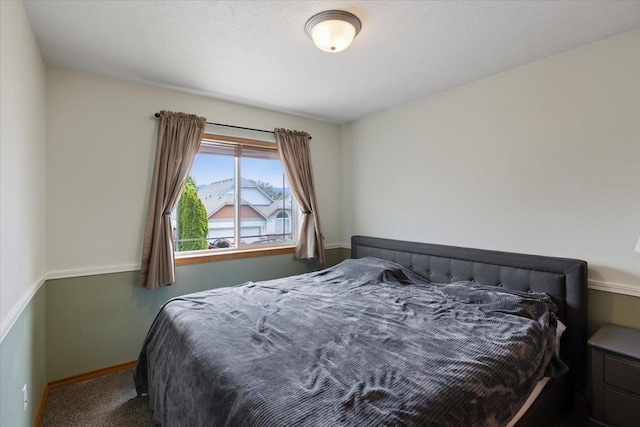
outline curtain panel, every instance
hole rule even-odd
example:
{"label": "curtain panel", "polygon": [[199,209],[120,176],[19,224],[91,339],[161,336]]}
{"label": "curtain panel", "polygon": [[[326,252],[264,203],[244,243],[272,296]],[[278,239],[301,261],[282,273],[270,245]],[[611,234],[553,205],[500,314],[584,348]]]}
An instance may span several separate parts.
{"label": "curtain panel", "polygon": [[175,263],[173,241],[173,229],[170,215],[180,195],[198,151],[206,123],[206,119],[192,114],[160,111],[158,135],[154,169],[145,228],[139,286],[148,289],[155,289],[175,283]]}
{"label": "curtain panel", "polygon": [[275,129],[275,138],[283,169],[293,194],[302,211],[302,220],[299,237],[295,254],[296,258],[314,260],[320,263],[324,263],[325,257],[323,238],[321,232],[316,193],[313,178],[309,141],[311,136],[305,132],[293,131],[282,129]]}

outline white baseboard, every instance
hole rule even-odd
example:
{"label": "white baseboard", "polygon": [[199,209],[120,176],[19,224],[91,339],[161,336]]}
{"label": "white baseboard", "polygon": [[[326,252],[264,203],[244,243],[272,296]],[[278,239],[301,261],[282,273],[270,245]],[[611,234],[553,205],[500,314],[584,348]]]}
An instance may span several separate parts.
{"label": "white baseboard", "polygon": [[2,342],[26,307],[29,304],[33,297],[47,280],[47,274],[45,273],[32,284],[21,296],[9,312],[0,322],[0,343]]}

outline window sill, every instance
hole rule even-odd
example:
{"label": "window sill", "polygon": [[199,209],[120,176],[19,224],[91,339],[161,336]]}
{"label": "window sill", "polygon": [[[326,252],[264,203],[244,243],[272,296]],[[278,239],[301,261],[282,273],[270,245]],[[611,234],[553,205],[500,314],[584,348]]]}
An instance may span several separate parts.
{"label": "window sill", "polygon": [[276,247],[249,249],[242,249],[230,251],[218,252],[214,250],[204,253],[184,254],[176,254],[175,263],[176,266],[180,266],[229,260],[278,255],[295,253],[295,246],[280,246]]}

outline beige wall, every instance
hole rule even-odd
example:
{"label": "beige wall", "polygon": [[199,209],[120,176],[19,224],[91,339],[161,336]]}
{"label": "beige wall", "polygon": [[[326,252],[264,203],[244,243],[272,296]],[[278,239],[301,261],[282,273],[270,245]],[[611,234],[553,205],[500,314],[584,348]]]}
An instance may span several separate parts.
{"label": "beige wall", "polygon": [[632,251],[640,233],[640,31],[634,31],[506,72],[351,123],[343,128],[343,190],[343,242],[353,233],[464,246],[578,258],[589,261],[589,280],[629,286],[640,292],[640,254]]}
{"label": "beige wall", "polygon": [[[163,109],[193,113],[204,116],[211,121],[264,129],[279,127],[308,131],[312,134],[312,158],[323,230],[327,244],[339,243],[341,235],[340,164],[340,126],[319,121],[261,109],[249,107],[162,88],[52,67],[47,67],[47,237],[48,245],[47,270],[51,272],[137,265],[141,258],[142,228],[146,210],[155,150],[157,121],[152,114]],[[207,128],[207,132],[223,132],[221,128]]]}
{"label": "beige wall", "polygon": [[0,314],[3,338],[11,324],[32,295],[45,271],[45,67],[22,2],[0,2],[1,7],[0,110],[0,163],[0,263]]}
{"label": "beige wall", "polygon": [[[39,286],[43,283],[46,263],[45,248],[45,67],[22,2],[0,1],[0,319],[0,426],[28,427],[33,425],[39,401],[46,383],[45,336],[45,288]],[[27,408],[23,410],[22,389],[27,386]]]}

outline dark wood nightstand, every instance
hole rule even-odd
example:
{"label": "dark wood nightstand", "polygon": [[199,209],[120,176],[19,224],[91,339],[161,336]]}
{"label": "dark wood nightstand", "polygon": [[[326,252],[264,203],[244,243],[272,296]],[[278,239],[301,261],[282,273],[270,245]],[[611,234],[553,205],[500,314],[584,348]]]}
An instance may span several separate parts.
{"label": "dark wood nightstand", "polygon": [[588,341],[592,360],[591,364],[592,374],[592,397],[593,403],[590,421],[591,426],[603,426],[636,427],[640,426],[640,330],[605,323]]}

